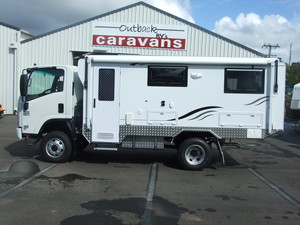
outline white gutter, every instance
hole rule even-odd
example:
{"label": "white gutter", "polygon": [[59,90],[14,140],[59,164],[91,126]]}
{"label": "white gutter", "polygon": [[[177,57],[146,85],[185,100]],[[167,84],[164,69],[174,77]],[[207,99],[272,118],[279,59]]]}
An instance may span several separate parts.
{"label": "white gutter", "polygon": [[140,64],[148,64],[152,63],[159,64],[177,64],[198,65],[266,65],[271,63],[275,61],[275,58],[250,58],[216,57],[204,57],[170,56],[152,56],[130,55],[93,55],[87,56],[92,62],[101,63],[117,63]]}

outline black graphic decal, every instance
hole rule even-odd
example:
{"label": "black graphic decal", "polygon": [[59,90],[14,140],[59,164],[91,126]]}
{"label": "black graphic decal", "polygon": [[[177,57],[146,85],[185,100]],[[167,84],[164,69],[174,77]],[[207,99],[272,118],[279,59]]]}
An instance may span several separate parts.
{"label": "black graphic decal", "polygon": [[[218,112],[215,110],[209,110],[211,111],[207,111],[203,113],[202,113],[195,117],[188,120],[194,120],[201,117],[202,116],[204,116],[206,114],[213,113],[214,112]],[[202,118],[198,120],[202,120],[207,117],[207,115],[203,118]],[[214,114],[209,114],[212,115]]]}
{"label": "black graphic decal", "polygon": [[[190,112],[179,117],[178,120],[180,120],[188,117],[200,112],[210,109],[222,108],[223,107],[215,106],[206,106],[208,107],[204,107],[196,109]],[[199,118],[201,116],[207,114],[205,113],[209,113],[215,110],[210,110],[212,111],[208,111],[201,114],[189,120],[193,120]],[[175,119],[171,119],[168,121],[173,121],[176,119],[174,118]],[[205,119],[203,118],[201,119],[199,120],[201,120]]]}
{"label": "black graphic decal", "polygon": [[[208,114],[210,115],[207,115],[204,117],[198,120],[203,120],[208,117],[213,116],[213,114]],[[215,112],[216,112],[216,111],[215,110]]]}
{"label": "black graphic decal", "polygon": [[252,105],[256,103],[257,103],[256,106],[257,106],[269,100],[269,96],[264,96],[266,97],[262,97],[254,101],[244,105],[247,106]]}

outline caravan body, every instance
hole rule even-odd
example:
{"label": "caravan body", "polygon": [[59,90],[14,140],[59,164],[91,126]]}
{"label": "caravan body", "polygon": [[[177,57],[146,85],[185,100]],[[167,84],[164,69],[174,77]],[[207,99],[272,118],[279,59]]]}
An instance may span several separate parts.
{"label": "caravan body", "polygon": [[[95,144],[95,150],[116,150],[120,148],[157,149],[163,149],[166,143],[173,143],[178,149],[178,158],[185,169],[200,169],[206,166],[211,158],[210,143],[216,143],[221,153],[221,140],[228,138],[263,138],[283,129],[285,78],[285,65],[275,59],[261,58],[212,58],[188,57],[144,56],[110,55],[95,56],[91,55],[79,60],[78,71],[69,67],[55,67],[65,71],[64,79],[60,78],[55,80],[64,81],[64,87],[59,100],[53,97],[53,104],[57,105],[58,113],[52,112],[39,120],[37,111],[34,119],[35,127],[27,125],[24,132],[24,124],[19,124],[19,130],[20,136],[34,136],[43,137],[41,149],[46,159],[53,161],[64,161],[70,157],[72,150],[65,155],[63,147],[55,145],[53,149],[45,147],[50,143],[45,133],[51,133],[49,140],[55,135],[55,128],[51,127],[51,118],[55,118],[53,124],[64,132],[70,137],[71,150],[82,137],[89,143]],[[32,100],[25,87],[22,96],[20,121],[29,121],[30,116],[29,109],[34,107],[34,101],[51,96],[53,91]],[[31,74],[40,68],[31,69],[23,78],[24,88],[26,85],[26,79],[32,83]],[[58,156],[52,157],[56,153],[56,149],[60,150]],[[65,121],[66,126],[57,125]],[[65,140],[66,136],[58,138]]]}
{"label": "caravan body", "polygon": [[278,65],[275,59],[215,58],[131,56],[90,56],[80,61],[79,72],[81,79],[87,86],[84,90],[84,96],[83,127],[85,127],[86,135],[91,142],[107,142],[122,143],[129,136],[162,136],[175,137],[183,131],[203,131],[208,132],[221,139],[226,138],[263,138],[283,128],[283,120],[284,108],[283,104],[284,94],[284,72],[285,68],[283,64]]}
{"label": "caravan body", "polygon": [[293,92],[292,96],[290,109],[291,111],[291,117],[294,119],[300,119],[300,83],[299,83],[295,85],[294,84]]}

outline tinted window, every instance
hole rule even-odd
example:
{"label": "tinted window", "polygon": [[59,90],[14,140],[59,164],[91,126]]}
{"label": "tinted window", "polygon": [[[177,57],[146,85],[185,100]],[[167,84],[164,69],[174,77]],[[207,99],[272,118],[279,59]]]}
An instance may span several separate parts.
{"label": "tinted window", "polygon": [[187,67],[179,66],[149,66],[148,71],[148,86],[165,86],[182,87],[186,87],[187,85]]}
{"label": "tinted window", "polygon": [[98,99],[101,101],[114,101],[114,93],[115,89],[114,85],[115,81],[115,70],[113,69],[100,69],[99,72],[99,86]]}
{"label": "tinted window", "polygon": [[264,82],[265,78],[264,69],[236,69],[229,68],[225,69],[225,77],[224,92],[227,93],[244,93],[263,94],[264,92]]}

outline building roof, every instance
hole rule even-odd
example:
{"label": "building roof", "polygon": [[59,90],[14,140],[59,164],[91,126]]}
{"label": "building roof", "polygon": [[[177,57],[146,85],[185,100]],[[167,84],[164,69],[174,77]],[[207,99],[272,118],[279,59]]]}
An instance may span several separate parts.
{"label": "building roof", "polygon": [[20,28],[12,26],[12,25],[7,24],[0,21],[0,25],[7,27],[11,29],[13,29],[18,31],[22,30]]}
{"label": "building roof", "polygon": [[216,37],[227,42],[244,49],[257,55],[262,57],[266,57],[266,55],[262,53],[248,47],[232,40],[218,34],[204,28],[188,21],[176,16],[172,14],[155,7],[142,1],[136,3],[117,9],[100,15],[81,21],[64,27],[39,35],[33,37],[22,41],[21,43],[24,43],[32,41],[52,34],[71,28],[94,20],[116,13],[138,6],[144,6],[163,14],[169,17],[173,18],[199,30],[200,30],[208,34]]}

